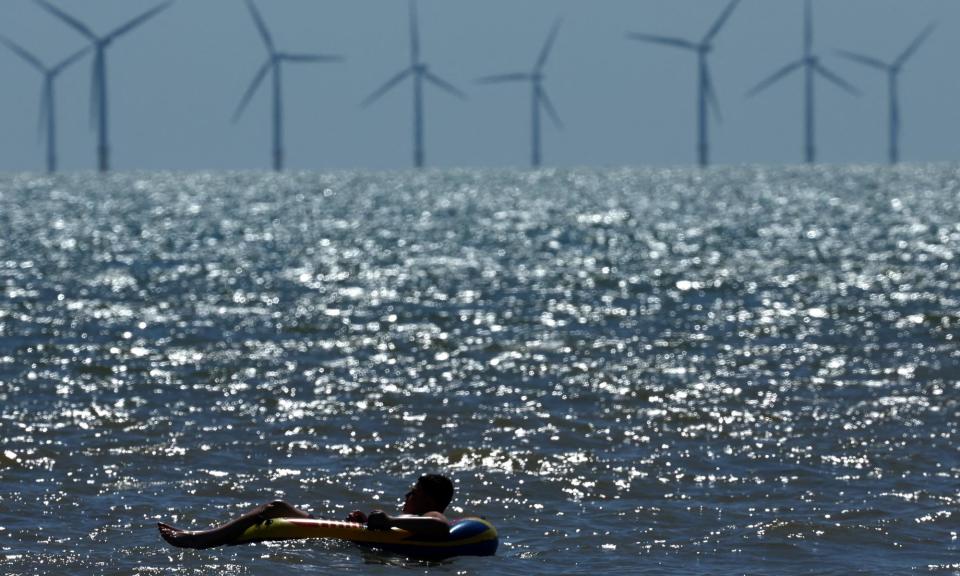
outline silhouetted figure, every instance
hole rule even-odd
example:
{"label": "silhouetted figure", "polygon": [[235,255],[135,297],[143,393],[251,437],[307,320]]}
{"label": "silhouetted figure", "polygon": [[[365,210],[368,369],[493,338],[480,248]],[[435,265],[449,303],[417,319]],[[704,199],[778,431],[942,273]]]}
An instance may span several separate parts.
{"label": "silhouetted figure", "polygon": [[[349,514],[347,521],[365,524],[372,529],[386,530],[395,527],[403,529],[423,538],[444,538],[449,532],[449,522],[443,513],[452,499],[454,488],[449,478],[435,473],[421,476],[405,497],[401,515],[390,516],[380,510],[375,510],[368,515],[356,510]],[[175,547],[202,549],[232,544],[251,526],[276,518],[313,518],[310,514],[283,501],[275,501],[257,507],[237,518],[214,528],[200,531],[190,531],[179,529],[164,523],[158,523],[159,534],[169,543]]]}

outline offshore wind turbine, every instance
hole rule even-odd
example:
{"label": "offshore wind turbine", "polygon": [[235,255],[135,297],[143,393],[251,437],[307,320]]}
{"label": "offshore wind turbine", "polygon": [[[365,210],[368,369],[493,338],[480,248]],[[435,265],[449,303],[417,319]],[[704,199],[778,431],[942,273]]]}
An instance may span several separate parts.
{"label": "offshore wind turbine", "polygon": [[250,13],[263,40],[268,53],[268,59],[257,72],[234,113],[233,122],[237,121],[252,97],[268,73],[272,72],[273,89],[272,114],[273,156],[273,170],[278,171],[283,169],[284,162],[283,141],[283,124],[281,66],[284,62],[293,63],[307,63],[338,62],[344,59],[340,56],[336,56],[316,54],[298,54],[278,52],[275,47],[273,40],[264,21],[252,0],[246,1]]}
{"label": "offshore wind turbine", "polygon": [[706,167],[710,163],[708,131],[709,127],[709,108],[712,108],[719,121],[720,115],[719,104],[710,72],[708,57],[713,48],[713,40],[723,27],[736,7],[740,0],[731,0],[725,9],[714,22],[704,37],[697,43],[686,39],[641,33],[627,33],[628,38],[644,42],[659,44],[692,51],[697,54],[698,68],[698,94],[697,99],[698,121],[698,160],[701,167]]}
{"label": "offshore wind turbine", "polygon": [[553,26],[542,48],[531,72],[522,72],[502,74],[483,77],[478,80],[479,83],[486,84],[513,82],[530,82],[532,91],[531,126],[531,165],[538,168],[541,164],[541,109],[545,110],[557,127],[562,129],[562,123],[547,93],[542,84],[544,78],[543,69],[552,50],[553,45],[562,21],[558,19]]}
{"label": "offshore wind turbine", "polygon": [[887,63],[873,57],[849,51],[839,51],[840,55],[859,63],[882,71],[887,74],[888,84],[889,121],[888,119],[889,141],[888,160],[890,164],[896,164],[899,160],[900,109],[899,102],[899,74],[904,64],[918,49],[926,40],[936,25],[930,23],[892,63]]}
{"label": "offshore wind turbine", "polygon": [[815,103],[814,80],[818,75],[851,94],[859,95],[858,90],[839,76],[823,66],[817,56],[813,54],[813,34],[812,11],[810,0],[806,0],[804,15],[804,33],[803,37],[804,51],[802,58],[798,60],[788,64],[761,82],[748,92],[747,96],[751,97],[764,90],[798,69],[804,69],[805,85],[804,114],[805,139],[804,150],[806,163],[811,164],[815,162],[816,155],[815,148]]}
{"label": "offshore wind turbine", "polygon": [[160,4],[123,24],[105,35],[99,36],[79,20],[63,11],[45,0],[36,0],[38,4],[71,27],[89,40],[95,52],[92,77],[91,122],[97,123],[98,139],[98,167],[101,172],[109,171],[108,116],[108,108],[106,68],[106,49],[118,38],[134,29],[170,6],[173,0]]}
{"label": "offshore wind turbine", "polygon": [[424,135],[423,84],[424,80],[462,99],[466,98],[465,94],[451,84],[432,73],[426,64],[421,61],[420,54],[420,43],[417,14],[416,0],[410,0],[409,9],[411,52],[411,65],[395,75],[367,97],[362,103],[361,107],[367,107],[408,77],[412,77],[414,94],[414,120],[413,127],[414,141],[413,146],[414,166],[421,169],[424,165]]}
{"label": "offshore wind turbine", "polygon": [[46,132],[46,164],[48,173],[54,173],[57,168],[56,145],[55,80],[59,74],[86,54],[92,48],[88,46],[78,51],[51,67],[47,67],[41,60],[19,45],[4,37],[0,37],[0,41],[43,75],[43,87],[41,92],[39,126],[41,133]]}

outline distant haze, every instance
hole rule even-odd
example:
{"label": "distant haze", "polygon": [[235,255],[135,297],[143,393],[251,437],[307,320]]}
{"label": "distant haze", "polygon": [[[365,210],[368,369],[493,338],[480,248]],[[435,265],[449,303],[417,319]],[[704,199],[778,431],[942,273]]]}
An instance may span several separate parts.
{"label": "distant haze", "polygon": [[[696,161],[696,63],[687,52],[628,40],[629,31],[699,40],[728,3],[721,0],[419,0],[422,59],[431,69],[470,96],[465,102],[431,90],[425,93],[425,151],[427,167],[525,167],[530,161],[530,88],[521,83],[492,88],[475,83],[481,76],[531,69],[552,23],[564,19],[545,73],[552,101],[565,124],[562,130],[546,122],[542,133],[544,166],[694,165]],[[265,48],[242,0],[178,0],[171,8],[117,42],[107,55],[113,169],[120,170],[268,169],[271,165],[270,91],[258,92],[236,125],[230,119],[252,77],[266,59]],[[283,68],[287,169],[404,169],[412,164],[412,89],[405,83],[365,110],[359,102],[410,61],[407,0],[259,0],[258,5],[279,50],[344,55],[345,62]],[[818,159],[826,163],[882,163],[887,157],[886,86],[883,74],[838,57],[837,50],[850,50],[890,62],[928,23],[937,22],[935,33],[905,67],[900,80],[902,115],[901,159],[906,162],[951,161],[960,158],[960,68],[960,4],[954,0],[815,0],[814,50],[828,66],[863,92],[857,99],[822,81],[817,87]],[[802,79],[796,75],[747,100],[744,94],[770,73],[802,55],[802,0],[743,0],[715,42],[710,62],[723,120],[711,125],[711,154],[714,164],[799,163],[803,160]],[[0,45],[0,172],[44,170],[44,146],[36,131],[42,76]],[[91,57],[87,57],[57,80],[59,159],[62,170],[96,169],[96,135],[89,123]],[[0,33],[53,64],[86,45],[84,38],[29,0],[2,0]],[[101,34],[161,2],[155,0],[50,0]]]}

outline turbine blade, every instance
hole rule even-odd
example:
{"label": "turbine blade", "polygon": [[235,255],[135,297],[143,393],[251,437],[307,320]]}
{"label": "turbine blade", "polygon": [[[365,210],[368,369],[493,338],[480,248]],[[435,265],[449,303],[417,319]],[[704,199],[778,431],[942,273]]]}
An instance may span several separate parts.
{"label": "turbine blade", "polygon": [[562,19],[558,18],[551,29],[538,57],[535,67],[535,70],[539,71],[544,67],[551,52],[560,27],[562,23]]}
{"label": "turbine blade", "polygon": [[899,67],[903,65],[918,49],[927,39],[933,31],[936,25],[932,23],[921,32],[901,55],[896,59],[894,66]]}
{"label": "turbine blade", "polygon": [[890,66],[880,60],[866,55],[844,50],[838,50],[836,54],[847,59],[867,66],[885,71],[889,70]]}
{"label": "turbine blade", "polygon": [[794,71],[804,65],[804,60],[800,60],[785,66],[758,84],[747,93],[747,97],[751,97],[764,90],[768,87]]}
{"label": "turbine blade", "polygon": [[564,125],[551,101],[550,97],[544,89],[539,90],[539,101],[550,117],[558,129],[563,129]]}
{"label": "turbine blade", "polygon": [[494,75],[482,77],[477,80],[477,83],[482,84],[487,84],[520,81],[526,81],[531,79],[531,75],[528,73],[524,73],[513,73]]}
{"label": "turbine blade", "polygon": [[39,5],[60,19],[93,42],[97,42],[98,38],[88,27],[77,19],[58,8],[46,0],[35,0]]}
{"label": "turbine blade", "polygon": [[274,64],[272,60],[268,58],[268,61],[259,69],[248,88],[244,94],[232,118],[233,123],[237,121],[259,86],[262,82],[269,71]]}
{"label": "turbine blade", "polygon": [[361,107],[367,107],[382,96],[412,73],[413,69],[411,68],[407,68],[390,79],[379,88],[368,96],[361,104]]}
{"label": "turbine blade", "polygon": [[699,49],[698,45],[685,39],[640,33],[628,33],[626,37],[639,41],[664,45],[695,51]]}
{"label": "turbine blade", "polygon": [[705,90],[708,104],[712,109],[718,120],[722,122],[722,114],[720,108],[718,97],[717,97],[709,68],[705,69]]}
{"label": "turbine blade", "polygon": [[46,68],[42,62],[36,57],[25,49],[14,42],[0,35],[0,43],[4,44],[12,51],[34,67],[42,72],[46,73]]}
{"label": "turbine blade", "polygon": [[428,71],[423,72],[425,78],[436,86],[462,99],[466,100],[467,98],[466,94],[451,84]]}
{"label": "turbine blade", "polygon": [[705,36],[702,41],[703,44],[710,44],[713,39],[723,27],[740,1],[741,0],[731,0],[731,1],[723,12],[718,18]]}
{"label": "turbine blade", "polygon": [[296,63],[316,63],[341,62],[345,59],[341,56],[337,55],[307,54],[281,54],[280,58],[285,61]]}
{"label": "turbine blade", "polygon": [[56,75],[84,56],[93,49],[91,46],[87,46],[61,61],[51,69],[50,74]]}
{"label": "turbine blade", "polygon": [[813,37],[813,25],[812,6],[810,0],[806,0],[805,4],[804,23],[804,53],[807,57],[812,53]]}
{"label": "turbine blade", "polygon": [[272,55],[275,51],[274,42],[264,21],[259,11],[253,2],[253,0],[246,0],[247,7],[264,42],[268,51]]}
{"label": "turbine blade", "polygon": [[834,73],[817,63],[815,66],[815,70],[823,77],[836,85],[842,89],[856,96],[860,96],[860,91],[852,85]]}
{"label": "turbine blade", "polygon": [[141,25],[161,12],[167,9],[172,4],[172,0],[168,1],[155,7],[132,19],[126,23],[115,29],[106,36],[105,40],[109,42],[115,39]]}
{"label": "turbine blade", "polygon": [[409,18],[411,49],[411,63],[414,65],[419,64],[420,56],[420,41],[418,23],[418,17],[416,0],[410,0],[409,5]]}

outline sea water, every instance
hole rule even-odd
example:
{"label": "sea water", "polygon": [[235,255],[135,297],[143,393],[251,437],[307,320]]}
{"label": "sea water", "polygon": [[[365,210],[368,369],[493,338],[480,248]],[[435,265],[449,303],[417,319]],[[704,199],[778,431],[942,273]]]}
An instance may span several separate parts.
{"label": "sea water", "polygon": [[[960,574],[960,168],[950,165],[901,167],[738,168],[695,170],[432,171],[403,173],[160,173],[0,176],[0,571],[4,574],[475,574]],[[395,509],[410,484],[424,471],[447,472],[457,484],[449,516],[482,515],[498,527],[502,540],[498,556],[422,564],[327,541],[300,541],[197,551],[171,548],[157,536],[157,520],[197,530],[279,497],[322,517],[341,518],[352,509]]]}

